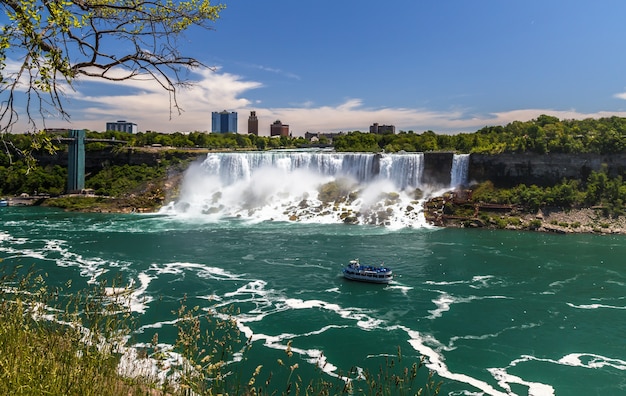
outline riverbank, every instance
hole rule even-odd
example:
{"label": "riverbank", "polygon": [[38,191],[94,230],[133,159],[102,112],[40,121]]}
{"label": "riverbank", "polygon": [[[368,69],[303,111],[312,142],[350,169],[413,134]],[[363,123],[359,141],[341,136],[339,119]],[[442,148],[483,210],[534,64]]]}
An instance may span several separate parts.
{"label": "riverbank", "polygon": [[92,190],[85,190],[81,193],[63,195],[55,197],[48,195],[35,195],[21,194],[20,196],[6,197],[8,206],[33,206],[56,207],[68,211],[73,211],[95,213],[152,213],[158,211],[164,203],[174,198],[178,193],[184,173],[184,167],[178,166],[169,167],[165,177],[151,180],[119,196],[95,195]]}
{"label": "riverbank", "polygon": [[[626,216],[610,217],[604,215],[601,208],[582,208],[574,209],[552,208],[543,208],[534,213],[526,212],[523,208],[503,205],[499,206],[479,205],[474,208],[471,215],[463,216],[447,215],[440,209],[446,205],[444,197],[436,197],[427,201],[424,206],[425,217],[430,224],[441,227],[462,228],[480,228],[543,232],[563,234],[583,233],[594,234],[626,234]],[[43,206],[56,207],[69,211],[96,213],[153,213],[158,211],[165,201],[165,195],[160,188],[148,188],[141,194],[132,194],[122,197],[100,197],[78,194],[59,197],[7,197],[10,206]],[[175,188],[176,182],[170,179],[166,186]]]}
{"label": "riverbank", "polygon": [[424,211],[427,221],[435,226],[461,228],[477,228],[518,230],[564,234],[580,233],[597,234],[626,234],[626,216],[622,215],[616,217],[606,216],[602,207],[587,208],[568,208],[544,207],[535,212],[516,205],[502,205],[464,202],[455,201],[453,195],[449,194],[441,197],[436,197],[429,200],[424,204]]}
{"label": "riverbank", "polygon": [[[622,215],[617,217],[607,216],[603,207],[581,208],[544,207],[537,211],[532,211],[520,205],[509,205],[471,202],[471,190],[463,191],[448,192],[440,196],[431,198],[424,203],[424,214],[428,223],[441,227],[468,228],[480,228],[545,232],[564,234],[576,233],[611,234],[626,234],[626,216]],[[88,190],[81,194],[70,194],[58,197],[51,197],[47,195],[22,195],[14,197],[6,197],[9,206],[41,206],[56,207],[64,210],[95,213],[155,213],[165,204],[177,198],[184,176],[185,166],[174,166],[167,169],[166,176],[150,180],[120,196],[97,196]]]}

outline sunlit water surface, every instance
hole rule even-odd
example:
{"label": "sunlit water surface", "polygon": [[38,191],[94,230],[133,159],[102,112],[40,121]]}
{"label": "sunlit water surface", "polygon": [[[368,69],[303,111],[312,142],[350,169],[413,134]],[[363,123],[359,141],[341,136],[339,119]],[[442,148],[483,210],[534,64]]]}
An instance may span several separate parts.
{"label": "sunlit water surface", "polygon": [[[322,363],[329,379],[356,366],[374,371],[400,348],[407,366],[422,355],[443,382],[442,395],[617,395],[626,393],[626,286],[626,238],[622,236],[556,235],[538,233],[419,227],[392,228],[357,225],[272,221],[251,221],[170,214],[150,215],[121,215],[68,213],[42,208],[8,208],[0,208],[0,254],[3,266],[32,265],[47,272],[50,284],[62,284],[71,278],[76,288],[121,275],[123,282],[135,286],[132,308],[140,318],[141,332],[135,342],[148,342],[156,331],[162,342],[171,342],[175,334],[172,321],[183,297],[203,309],[232,305],[241,310],[237,317],[243,338],[252,339],[251,359],[268,367],[284,356],[287,341],[292,340],[294,359],[303,369]],[[354,258],[373,264],[383,263],[394,270],[396,278],[389,286],[351,282],[341,278],[341,268]]]}

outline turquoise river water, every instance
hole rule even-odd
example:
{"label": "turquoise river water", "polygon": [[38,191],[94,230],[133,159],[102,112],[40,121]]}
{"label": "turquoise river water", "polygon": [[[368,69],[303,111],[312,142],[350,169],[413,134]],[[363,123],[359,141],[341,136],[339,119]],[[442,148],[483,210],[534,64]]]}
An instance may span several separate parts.
{"label": "turquoise river water", "polygon": [[[625,236],[559,235],[521,232],[423,228],[394,230],[360,225],[263,222],[252,224],[237,220],[200,222],[163,215],[75,214],[40,208],[8,208],[1,210],[0,253],[4,265],[33,265],[47,272],[51,283],[72,279],[77,286],[120,275],[136,287],[133,310],[139,314],[144,328],[166,333],[180,300],[187,295],[191,303],[208,309],[216,302],[236,305],[241,311],[238,317],[246,337],[252,337],[258,360],[279,358],[291,339],[300,365],[313,365],[323,352],[329,377],[354,366],[377,368],[382,356],[396,354],[399,345],[407,361],[425,355],[429,366],[444,383],[441,394],[462,395],[618,395],[626,392],[626,302],[624,296],[626,280],[626,240]],[[341,269],[352,257],[368,262],[389,265],[397,276],[388,286],[352,282],[341,278]]]}

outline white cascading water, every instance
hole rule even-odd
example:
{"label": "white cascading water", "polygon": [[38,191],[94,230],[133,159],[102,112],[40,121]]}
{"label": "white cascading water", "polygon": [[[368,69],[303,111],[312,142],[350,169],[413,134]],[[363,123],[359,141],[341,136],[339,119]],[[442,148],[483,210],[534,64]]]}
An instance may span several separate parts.
{"label": "white cascading water", "polygon": [[[295,221],[317,223],[341,223],[382,225],[394,228],[427,226],[423,214],[422,203],[432,192],[428,186],[421,185],[424,153],[386,154],[280,151],[269,152],[217,153],[208,154],[204,162],[194,164],[186,171],[179,198],[162,209],[162,213],[212,221],[228,218],[238,218],[250,221]],[[453,169],[459,166],[467,167],[467,160],[456,161],[456,154],[452,171],[453,187],[460,186],[467,175],[467,170]]]}
{"label": "white cascading water", "polygon": [[463,186],[467,184],[470,154],[455,154],[453,157],[453,161],[451,169],[451,177],[450,188],[455,189]]}

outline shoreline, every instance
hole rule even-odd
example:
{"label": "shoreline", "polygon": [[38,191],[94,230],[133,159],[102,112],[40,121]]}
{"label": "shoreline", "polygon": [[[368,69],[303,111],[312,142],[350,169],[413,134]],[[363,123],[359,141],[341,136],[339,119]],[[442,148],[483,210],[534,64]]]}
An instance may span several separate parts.
{"label": "shoreline", "polygon": [[577,208],[573,209],[553,208],[543,208],[534,213],[524,212],[517,208],[505,212],[491,211],[477,211],[474,216],[463,217],[447,216],[427,208],[425,204],[425,214],[428,222],[436,226],[455,228],[479,228],[552,233],[565,234],[626,235],[626,216],[622,215],[614,218],[605,216],[600,212],[601,208]]}
{"label": "shoreline", "polygon": [[[428,223],[435,226],[453,228],[476,228],[570,234],[626,235],[626,216],[622,215],[614,218],[605,216],[600,212],[602,208],[582,208],[574,209],[552,208],[544,208],[533,214],[514,207],[499,208],[500,210],[476,210],[473,216],[452,216],[444,214],[442,208],[448,201],[443,197],[436,197],[424,203],[424,213]],[[87,207],[59,207],[64,210],[88,213],[117,213],[121,214],[140,213],[157,213],[163,201],[162,195],[157,198],[153,195],[147,200],[142,199],[137,202],[137,196],[123,198],[99,197],[73,194],[72,198],[95,200]],[[49,202],[58,199],[47,196],[21,196],[19,197],[5,197],[10,206],[56,206]],[[155,205],[144,205],[151,201]],[[136,205],[140,201],[143,205]]]}

